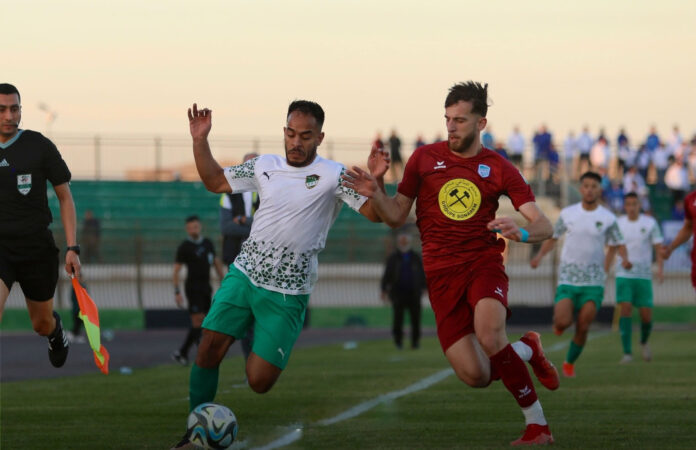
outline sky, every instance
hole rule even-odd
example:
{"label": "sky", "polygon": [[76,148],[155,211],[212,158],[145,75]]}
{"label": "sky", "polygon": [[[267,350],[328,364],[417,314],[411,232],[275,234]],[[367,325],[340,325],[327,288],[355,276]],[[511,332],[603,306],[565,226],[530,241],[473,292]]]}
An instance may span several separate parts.
{"label": "sky", "polygon": [[[213,136],[281,136],[288,103],[298,98],[318,101],[326,111],[325,133],[337,139],[372,138],[377,130],[387,134],[393,127],[409,142],[420,132],[429,140],[444,130],[444,99],[452,83],[471,79],[489,83],[489,124],[496,138],[504,138],[516,123],[528,135],[543,122],[559,137],[586,124],[596,133],[602,125],[612,138],[623,125],[634,139],[643,139],[653,123],[665,137],[675,123],[690,137],[696,130],[696,2],[683,0],[486,1],[336,0],[119,1],[27,0],[3,3],[3,63],[1,81],[15,84],[22,94],[23,127],[56,134],[159,135],[188,136],[186,110],[194,101],[213,110]],[[47,115],[37,107],[41,102],[57,115],[49,130]]]}

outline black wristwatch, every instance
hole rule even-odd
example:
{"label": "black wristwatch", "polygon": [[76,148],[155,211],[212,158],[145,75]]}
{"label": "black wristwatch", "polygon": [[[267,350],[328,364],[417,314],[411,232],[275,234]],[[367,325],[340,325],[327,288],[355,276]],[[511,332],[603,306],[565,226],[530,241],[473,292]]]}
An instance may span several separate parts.
{"label": "black wristwatch", "polygon": [[78,255],[80,255],[80,246],[78,245],[73,245],[75,246],[70,246],[66,247],[66,254],[68,251],[72,251],[74,252]]}

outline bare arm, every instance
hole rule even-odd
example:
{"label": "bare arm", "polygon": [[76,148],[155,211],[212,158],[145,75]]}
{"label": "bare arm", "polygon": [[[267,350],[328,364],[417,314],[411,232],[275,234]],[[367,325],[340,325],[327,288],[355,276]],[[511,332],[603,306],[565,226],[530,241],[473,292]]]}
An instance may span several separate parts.
{"label": "bare arm", "polygon": [[688,241],[692,234],[692,221],[686,218],[682,227],[677,234],[673,241],[668,245],[662,247],[662,256],[665,260],[669,258],[672,252],[677,248],[684,243]]}
{"label": "bare arm", "polygon": [[629,259],[628,256],[627,250],[625,245],[618,245],[617,248],[619,256],[623,259],[621,264],[624,269],[629,270],[632,268],[632,264]]}
{"label": "bare arm", "polygon": [[220,258],[216,257],[214,259],[214,263],[215,269],[220,281],[223,279],[225,274],[224,267]]}
{"label": "bare arm", "polygon": [[175,300],[177,304],[180,308],[183,308],[183,297],[181,294],[179,284],[180,280],[179,279],[179,274],[182,267],[182,263],[175,263],[173,271],[173,281],[175,293]]}
{"label": "bare arm", "polygon": [[663,273],[664,265],[664,260],[662,256],[662,251],[661,253],[662,246],[659,244],[655,244],[654,249],[656,257],[657,267],[658,265],[657,277],[659,284],[662,284],[664,280],[664,271]]}
{"label": "bare arm", "polygon": [[605,257],[605,261],[604,266],[605,272],[609,272],[614,259],[618,249],[618,247],[612,246],[610,246]]}
{"label": "bare arm", "polygon": [[384,191],[383,187],[374,176],[354,165],[353,170],[348,170],[343,176],[343,185],[354,190],[360,194],[369,198],[370,208],[388,225],[393,228],[397,228],[404,224],[414,200],[399,193],[393,197],[389,197]]}
{"label": "bare arm", "polygon": [[[76,225],[77,221],[76,216],[75,206],[70,189],[68,182],[53,187],[59,202],[61,219],[65,232],[66,246],[77,246],[76,233]],[[65,256],[65,270],[68,275],[74,275],[79,278],[81,267],[79,257],[74,251],[68,251]]]}
{"label": "bare arm", "polygon": [[539,251],[530,261],[530,266],[533,268],[537,268],[544,256],[551,251],[554,247],[557,241],[558,240],[554,238],[550,238],[543,242],[541,247]]}
{"label": "bare arm", "polygon": [[212,127],[212,111],[206,108],[198,111],[197,104],[194,103],[192,109],[188,109],[188,115],[191,135],[193,140],[193,152],[197,170],[202,181],[208,190],[215,193],[232,192],[231,188],[224,175],[223,169],[212,156],[208,140],[208,135]]}
{"label": "bare arm", "polygon": [[[535,202],[529,202],[520,206],[519,211],[528,222],[525,228],[529,236],[525,242],[532,243],[540,242],[551,237],[553,231],[550,221],[538,207]],[[495,219],[486,225],[489,230],[498,232],[505,238],[520,242],[522,237],[520,229],[512,218],[503,216]]]}

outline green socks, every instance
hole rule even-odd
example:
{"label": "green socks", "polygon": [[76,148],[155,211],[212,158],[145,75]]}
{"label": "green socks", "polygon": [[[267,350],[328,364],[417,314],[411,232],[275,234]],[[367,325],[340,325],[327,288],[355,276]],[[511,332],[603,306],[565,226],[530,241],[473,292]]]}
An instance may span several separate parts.
{"label": "green socks", "polygon": [[647,323],[643,322],[641,324],[641,338],[640,340],[641,344],[645,344],[647,341],[650,335],[652,328],[652,321]]}
{"label": "green socks", "polygon": [[190,407],[190,411],[200,404],[213,401],[217,390],[219,371],[218,367],[211,369],[203,368],[194,363],[191,368],[189,394]]}
{"label": "green socks", "polygon": [[575,343],[575,342],[571,340],[570,343],[566,358],[566,362],[573,364],[578,358],[580,355],[582,351],[584,346],[580,346]]}
{"label": "green socks", "polygon": [[625,317],[621,316],[619,320],[619,327],[622,345],[623,347],[623,353],[629,355],[632,353],[631,341],[632,337],[632,317]]}

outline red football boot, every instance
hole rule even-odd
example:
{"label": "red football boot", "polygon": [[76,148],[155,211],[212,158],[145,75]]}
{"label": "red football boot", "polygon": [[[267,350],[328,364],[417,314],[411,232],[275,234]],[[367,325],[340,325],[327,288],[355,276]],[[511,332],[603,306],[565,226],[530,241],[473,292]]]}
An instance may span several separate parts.
{"label": "red football boot", "polygon": [[558,371],[550,360],[545,356],[539,334],[533,331],[528,331],[520,340],[531,348],[533,352],[532,357],[529,362],[533,369],[535,375],[543,386],[550,390],[554,390],[558,389],[560,382]]}
{"label": "red football boot", "polygon": [[511,446],[536,445],[554,444],[554,440],[549,428],[548,425],[528,424],[522,437],[510,443]]}

